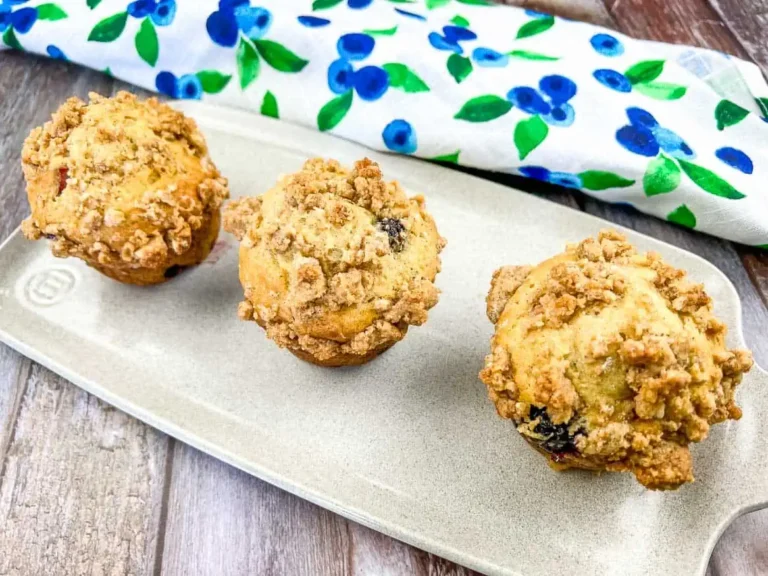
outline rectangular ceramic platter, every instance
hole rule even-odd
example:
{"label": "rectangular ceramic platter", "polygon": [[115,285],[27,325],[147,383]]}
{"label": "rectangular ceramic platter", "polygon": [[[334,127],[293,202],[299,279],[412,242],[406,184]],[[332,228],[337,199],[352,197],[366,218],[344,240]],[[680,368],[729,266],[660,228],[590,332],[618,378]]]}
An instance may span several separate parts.
{"label": "rectangular ceramic platter", "polygon": [[[181,106],[201,123],[215,162],[230,181],[233,196],[263,194],[281,174],[298,170],[306,158],[323,154],[347,163],[367,155],[380,162],[387,178],[398,179],[410,193],[422,193],[448,243],[438,284],[444,293],[425,326],[411,330],[405,340],[368,366],[346,369],[324,369],[305,364],[267,340],[257,324],[238,321],[235,308],[243,295],[238,281],[236,241],[225,233],[208,261],[160,287],[140,288],[114,283],[74,259],[53,259],[45,242],[27,242],[18,232],[0,249],[0,339],[106,401],[169,434],[262,479],[356,521],[471,568],[492,574],[703,574],[714,542],[728,522],[741,512],[761,506],[768,498],[766,376],[753,369],[738,394],[745,418],[716,428],[707,442],[694,448],[697,482],[672,493],[647,492],[627,474],[556,473],[518,437],[511,422],[499,419],[478,377],[493,329],[485,316],[485,296],[493,270],[503,264],[536,263],[606,226],[605,222],[518,191],[420,161],[374,152],[340,139],[242,112],[195,105]],[[627,230],[641,249],[655,249],[707,286],[719,314],[731,328],[730,345],[742,345],[739,298],[726,278],[705,260]]]}

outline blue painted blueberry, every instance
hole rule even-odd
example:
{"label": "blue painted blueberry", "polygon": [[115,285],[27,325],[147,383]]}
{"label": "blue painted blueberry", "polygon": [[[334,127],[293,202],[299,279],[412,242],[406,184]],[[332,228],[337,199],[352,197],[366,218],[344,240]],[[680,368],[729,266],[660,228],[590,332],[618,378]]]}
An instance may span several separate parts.
{"label": "blue painted blueberry", "polygon": [[539,83],[539,90],[548,96],[554,105],[558,105],[567,102],[574,97],[577,91],[576,85],[573,81],[566,77],[561,75],[550,75],[542,78]]}
{"label": "blue painted blueberry", "polygon": [[389,86],[389,77],[386,71],[379,67],[375,66],[366,66],[355,72],[354,77],[354,87],[361,99],[368,101],[374,101],[379,99],[387,90]]}
{"label": "blue painted blueberry", "polygon": [[153,13],[156,7],[156,3],[155,0],[137,0],[130,3],[127,7],[127,11],[129,15],[135,18],[143,18]]}
{"label": "blue painted blueberry", "polygon": [[622,74],[614,70],[608,69],[599,69],[594,72],[593,75],[600,83],[609,88],[618,92],[628,93],[632,91],[632,86],[628,79]]}
{"label": "blue painted blueberry", "polygon": [[340,56],[348,60],[355,61],[363,60],[369,56],[373,50],[375,45],[375,39],[367,34],[357,33],[349,33],[340,37],[337,43],[337,50]]}
{"label": "blue painted blueberry", "polygon": [[525,166],[519,168],[519,172],[524,176],[541,181],[547,182],[549,181],[550,171],[544,167],[538,166]]}
{"label": "blue painted blueberry", "polygon": [[54,45],[48,45],[46,48],[46,52],[51,58],[66,61],[68,60],[66,56],[61,49]]}
{"label": "blue painted blueberry", "polygon": [[676,158],[691,159],[695,157],[693,150],[685,143],[681,137],[671,130],[657,126],[650,128],[661,149],[665,152]]}
{"label": "blue painted blueberry", "polygon": [[202,84],[199,78],[193,74],[187,74],[180,77],[178,81],[178,98],[187,99],[200,99],[203,93]]}
{"label": "blue painted blueberry", "polygon": [[575,112],[572,106],[568,103],[564,103],[556,106],[553,106],[549,114],[542,115],[542,118],[547,124],[560,127],[569,127],[575,122]]}
{"label": "blue painted blueberry", "polygon": [[10,23],[18,34],[24,34],[28,32],[37,20],[38,16],[38,12],[36,8],[26,7],[18,10],[10,14]]}
{"label": "blue painted blueberry", "polygon": [[11,11],[10,6],[7,6],[0,4],[0,33],[4,32],[10,24],[10,17]]}
{"label": "blue painted blueberry", "polygon": [[224,47],[233,47],[237,44],[239,29],[233,11],[221,10],[212,13],[208,18],[206,22],[206,29],[212,41],[217,44]]}
{"label": "blue painted blueberry", "polygon": [[485,67],[503,67],[508,64],[509,58],[506,54],[503,54],[491,49],[479,47],[481,48],[475,48],[472,53],[472,59],[479,65]]}
{"label": "blue painted blueberry", "polygon": [[514,88],[507,93],[507,98],[512,104],[529,114],[549,114],[551,109],[550,105],[542,98],[538,91],[530,87],[523,86]]}
{"label": "blue painted blueberry", "polygon": [[260,39],[265,35],[272,22],[272,15],[269,10],[259,7],[251,7],[246,5],[235,8],[234,13],[235,18],[238,28],[247,36],[252,39]]}
{"label": "blue painted blueberry", "polygon": [[445,26],[443,29],[443,34],[447,42],[451,43],[459,41],[464,41],[475,40],[477,37],[476,33],[465,27],[455,26]]}
{"label": "blue painted blueberry", "polygon": [[642,126],[653,130],[660,125],[653,115],[644,109],[636,107],[629,107],[626,112],[628,119],[633,126]]}
{"label": "blue painted blueberry", "polygon": [[523,12],[527,15],[534,18],[543,18],[549,16],[548,14],[531,9],[527,9]]}
{"label": "blue painted blueberry", "polygon": [[305,16],[298,16],[298,20],[303,26],[312,28],[315,27],[321,27],[326,26],[332,22],[328,19],[312,16]]}
{"label": "blue painted blueberry", "polygon": [[158,26],[167,26],[172,23],[176,13],[176,0],[160,0],[150,17],[154,24]]}
{"label": "blue painted blueberry", "polygon": [[382,137],[387,148],[392,151],[407,154],[413,154],[417,149],[417,141],[416,134],[410,123],[402,119],[396,119],[389,123],[383,131]]}
{"label": "blue painted blueberry", "polygon": [[338,59],[329,66],[328,73],[328,84],[331,91],[337,94],[341,94],[346,92],[354,86],[354,70],[351,64],[347,61],[343,59]]}
{"label": "blue painted blueberry", "polygon": [[399,8],[395,8],[396,12],[402,15],[422,21],[426,21],[426,18],[422,15],[408,11]]}
{"label": "blue painted blueberry", "polygon": [[745,174],[749,175],[753,173],[754,167],[752,160],[746,153],[738,149],[731,147],[722,147],[715,152],[716,157],[729,166]]}
{"label": "blue painted blueberry", "polygon": [[580,177],[574,174],[563,172],[551,172],[548,181],[553,184],[565,187],[576,189],[582,188],[582,181]]}
{"label": "blue painted blueberry", "polygon": [[592,47],[599,53],[605,56],[614,57],[622,55],[624,52],[624,46],[617,38],[609,34],[604,33],[594,34],[590,40]]}
{"label": "blue painted blueberry", "polygon": [[372,2],[372,0],[347,0],[347,6],[352,9],[363,9],[369,6]]}
{"label": "blue painted blueberry", "polygon": [[243,6],[250,6],[250,0],[219,0],[219,10],[224,11],[233,12],[237,8]]}
{"label": "blue painted blueberry", "polygon": [[159,92],[173,98],[176,98],[178,93],[178,80],[173,73],[166,71],[162,71],[156,76],[155,85],[158,91]]}
{"label": "blue painted blueberry", "polygon": [[654,157],[658,155],[660,148],[659,144],[651,131],[647,128],[643,126],[633,125],[629,125],[623,127],[617,131],[616,138],[620,145],[629,151],[636,154],[648,157]]}
{"label": "blue painted blueberry", "polygon": [[455,41],[450,42],[437,32],[432,32],[428,35],[429,43],[435,48],[439,50],[451,51],[457,54],[463,54],[463,48]]}

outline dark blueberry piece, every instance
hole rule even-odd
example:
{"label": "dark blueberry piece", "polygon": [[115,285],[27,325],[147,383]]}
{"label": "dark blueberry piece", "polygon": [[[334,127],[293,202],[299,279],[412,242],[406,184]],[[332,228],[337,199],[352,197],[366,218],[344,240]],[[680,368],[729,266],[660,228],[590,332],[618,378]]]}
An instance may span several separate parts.
{"label": "dark blueberry piece", "polygon": [[57,239],[56,235],[50,234],[46,234],[45,237],[46,239],[51,240],[55,240]]}
{"label": "dark blueberry piece", "polygon": [[68,172],[68,168],[59,168],[59,174],[58,191],[57,196],[61,194],[67,186]]}
{"label": "dark blueberry piece", "polygon": [[164,271],[164,276],[167,280],[175,277],[179,275],[187,267],[178,265],[172,265]]}
{"label": "dark blueberry piece", "polygon": [[577,451],[575,444],[576,437],[584,433],[580,430],[571,436],[569,423],[555,424],[551,421],[546,408],[533,406],[530,407],[529,418],[530,422],[539,418],[539,423],[533,428],[533,432],[544,437],[539,443],[542,448],[549,452],[561,454],[573,452]]}
{"label": "dark blueberry piece", "polygon": [[379,229],[387,233],[391,249],[395,252],[400,252],[404,249],[406,236],[407,233],[403,224],[399,219],[389,218],[384,218],[377,222]]}

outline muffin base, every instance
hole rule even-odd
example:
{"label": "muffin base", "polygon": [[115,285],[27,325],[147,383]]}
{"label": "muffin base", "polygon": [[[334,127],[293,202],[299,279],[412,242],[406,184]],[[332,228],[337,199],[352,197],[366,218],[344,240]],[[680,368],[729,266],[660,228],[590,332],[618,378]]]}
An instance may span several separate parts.
{"label": "muffin base", "polygon": [[373,350],[363,355],[340,353],[328,358],[320,360],[307,351],[289,348],[290,352],[300,359],[318,366],[328,367],[358,366],[368,362],[390,349],[396,342],[388,342]]}
{"label": "muffin base", "polygon": [[189,250],[179,255],[175,254],[159,267],[148,268],[143,266],[138,268],[104,265],[92,260],[85,260],[88,265],[108,277],[122,283],[140,286],[154,285],[163,283],[177,276],[185,269],[196,265],[205,260],[210,253],[218,237],[220,226],[221,216],[220,211],[216,210],[208,217],[204,219],[201,227],[193,233],[192,243]]}

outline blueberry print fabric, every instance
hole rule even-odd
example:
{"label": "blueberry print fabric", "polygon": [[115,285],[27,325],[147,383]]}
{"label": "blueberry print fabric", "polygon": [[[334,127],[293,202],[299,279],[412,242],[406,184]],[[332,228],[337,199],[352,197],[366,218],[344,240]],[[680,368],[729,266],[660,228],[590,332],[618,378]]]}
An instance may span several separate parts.
{"label": "blueberry print fabric", "polygon": [[0,0],[0,48],[23,50],[88,66],[173,98],[196,99],[242,108],[352,140],[379,151],[515,174],[584,192],[606,202],[621,203],[680,225],[750,245],[768,247],[768,86],[756,66],[718,52],[633,39],[612,31],[538,12],[493,4],[483,0],[137,0]]}

